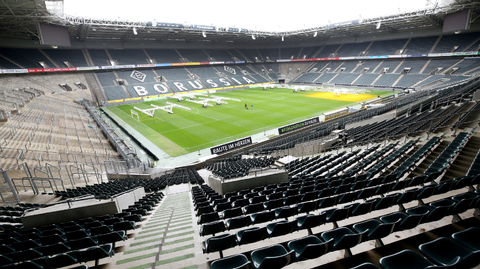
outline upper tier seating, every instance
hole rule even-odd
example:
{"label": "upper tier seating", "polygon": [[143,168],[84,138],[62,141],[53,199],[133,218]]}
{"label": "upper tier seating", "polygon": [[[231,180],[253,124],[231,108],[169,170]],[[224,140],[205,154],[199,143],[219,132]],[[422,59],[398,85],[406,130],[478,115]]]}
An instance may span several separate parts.
{"label": "upper tier seating", "polygon": [[145,49],[145,50],[150,57],[156,61],[156,63],[179,63],[181,62],[180,58],[181,58],[176,51],[177,50],[171,49]]}
{"label": "upper tier seating", "polygon": [[112,65],[108,56],[108,55],[104,49],[89,49],[88,52],[95,66],[110,66]]}
{"label": "upper tier seating", "polygon": [[56,62],[58,66],[63,67],[69,67],[64,64],[64,61],[68,61],[71,66],[78,67],[84,67],[88,66],[84,56],[81,50],[76,49],[70,50],[48,49],[43,49],[43,50],[50,58]]}
{"label": "upper tier seating", "polygon": [[119,65],[120,65],[144,64],[151,63],[147,61],[147,55],[140,49],[109,49],[108,51],[110,54],[111,58],[115,61],[117,61]]}
{"label": "upper tier seating", "polygon": [[37,49],[20,49],[4,48],[0,48],[0,53],[6,57],[14,61],[25,68],[44,68],[38,62],[43,62],[51,68],[55,68],[55,65],[51,62]]}
{"label": "upper tier seating", "polygon": [[431,37],[412,38],[405,48],[403,54],[425,54],[430,52],[438,38],[438,36],[435,36]]}

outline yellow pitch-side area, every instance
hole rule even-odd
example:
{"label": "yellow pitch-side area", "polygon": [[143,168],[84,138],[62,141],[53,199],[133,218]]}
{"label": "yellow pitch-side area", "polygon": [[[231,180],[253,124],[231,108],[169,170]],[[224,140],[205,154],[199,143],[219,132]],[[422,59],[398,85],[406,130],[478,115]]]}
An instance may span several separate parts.
{"label": "yellow pitch-side area", "polygon": [[340,94],[339,92],[338,96],[333,92],[316,92],[305,96],[309,97],[325,99],[334,100],[345,101],[354,102],[358,102],[374,98],[377,96],[370,94]]}

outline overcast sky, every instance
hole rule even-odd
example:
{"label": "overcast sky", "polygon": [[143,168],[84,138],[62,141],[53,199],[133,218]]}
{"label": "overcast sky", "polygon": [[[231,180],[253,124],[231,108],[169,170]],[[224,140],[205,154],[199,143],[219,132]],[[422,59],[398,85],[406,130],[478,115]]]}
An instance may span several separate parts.
{"label": "overcast sky", "polygon": [[195,24],[245,28],[254,30],[277,31],[287,31],[322,26],[331,23],[340,22],[364,18],[371,18],[427,8],[427,3],[435,1],[419,0],[323,0],[286,1],[236,0],[232,1],[224,0],[179,1],[161,0],[136,0],[132,1],[118,0],[64,0],[64,14],[92,18],[117,19],[139,21],[150,21]]}

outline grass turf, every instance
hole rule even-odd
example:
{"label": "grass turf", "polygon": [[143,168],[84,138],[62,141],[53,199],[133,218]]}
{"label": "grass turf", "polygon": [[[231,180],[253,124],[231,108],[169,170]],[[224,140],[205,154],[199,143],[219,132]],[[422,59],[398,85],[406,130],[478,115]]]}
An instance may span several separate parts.
{"label": "grass turf", "polygon": [[[342,95],[338,97],[331,93],[316,92],[310,91],[293,93],[291,89],[269,89],[265,91],[260,88],[251,88],[217,93],[213,95],[240,99],[241,102],[227,100],[228,104],[206,108],[202,108],[200,104],[183,101],[179,104],[192,108],[190,111],[178,108],[173,109],[173,115],[161,110],[156,110],[154,119],[138,110],[140,122],[132,118],[130,111],[135,106],[142,109],[152,108],[151,104],[162,106],[168,101],[178,103],[176,99],[160,99],[138,103],[110,107],[106,109],[111,111],[172,157],[178,156],[205,148],[221,144],[240,138],[263,132],[266,129],[276,128],[320,115],[324,112],[347,106],[351,106],[362,101],[391,94],[391,91],[380,91],[374,90],[364,95]],[[248,109],[244,108],[247,103]]]}

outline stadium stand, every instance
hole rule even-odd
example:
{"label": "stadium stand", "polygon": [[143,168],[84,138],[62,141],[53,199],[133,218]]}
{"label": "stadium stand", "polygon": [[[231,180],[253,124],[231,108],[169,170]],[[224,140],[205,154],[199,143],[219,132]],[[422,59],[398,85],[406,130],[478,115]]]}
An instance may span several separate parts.
{"label": "stadium stand", "polygon": [[429,53],[433,48],[436,42],[439,37],[435,36],[431,37],[413,38],[408,42],[402,54],[416,54]]}
{"label": "stadium stand", "polygon": [[106,50],[102,49],[89,49],[88,52],[93,62],[94,66],[111,66],[112,64]]}
{"label": "stadium stand", "polygon": [[371,45],[368,51],[368,55],[370,56],[379,55],[390,55],[401,54],[397,52],[404,47],[407,41],[406,39],[397,39],[399,40],[394,40],[376,41]]}
{"label": "stadium stand", "polygon": [[207,49],[204,49],[205,53],[214,60],[217,61],[232,61],[232,55],[226,50]]}
{"label": "stadium stand", "polygon": [[293,59],[296,59],[303,58],[303,55],[299,55],[301,51],[302,52],[307,52],[302,49],[297,47],[295,48],[291,47],[293,48],[284,49],[286,48],[280,49],[280,59],[291,59],[293,56]]}
{"label": "stadium stand", "polygon": [[466,50],[468,45],[469,45],[473,42],[478,38],[475,34],[469,33],[465,33],[467,34],[457,35],[443,35],[437,45],[433,51],[433,53],[437,53],[454,52],[454,51],[459,52],[464,51]]}
{"label": "stadium stand", "polygon": [[319,58],[335,57],[337,56],[333,54],[338,50],[340,46],[338,45],[327,45],[323,47],[322,47],[320,52],[315,56]]}
{"label": "stadium stand", "polygon": [[45,64],[45,68],[53,68],[56,66],[50,61],[42,54],[40,50],[36,49],[22,49],[4,48],[0,48],[0,54],[15,60],[16,63],[25,68],[43,68],[40,62],[42,62]]}
{"label": "stadium stand", "polygon": [[158,63],[176,63],[181,62],[180,58],[181,58],[178,54],[176,50],[170,49],[145,49],[145,50],[150,57]]}
{"label": "stadium stand", "polygon": [[203,62],[208,61],[207,55],[204,52],[204,51],[197,49],[178,49],[178,54],[182,56],[182,58],[184,58],[188,60],[188,62]]}
{"label": "stadium stand", "polygon": [[144,64],[149,63],[147,60],[147,56],[145,54],[143,50],[137,49],[109,49],[108,51],[112,59],[118,63],[118,65]]}
{"label": "stadium stand", "polygon": [[[126,42],[128,49],[115,49],[110,40],[99,50],[97,40],[83,39],[85,49],[0,48],[0,67],[5,68],[42,68],[37,62],[44,62],[50,67],[86,67],[89,63],[98,66],[182,63],[186,66],[149,66],[136,69],[90,70],[36,74],[0,74],[0,234],[0,268],[7,268],[269,268],[408,268],[431,267],[474,268],[479,266],[478,249],[480,194],[480,137],[478,133],[479,117],[480,63],[477,57],[455,55],[426,57],[428,53],[476,51],[479,41],[477,32],[438,36],[439,29],[432,30],[429,35],[413,34],[407,39],[387,40],[380,31],[359,36],[361,43],[345,43],[334,27],[326,45],[314,40],[306,47],[302,40],[289,46],[259,46],[249,37],[223,49],[202,49],[205,43],[175,41],[175,50],[169,40],[139,45]],[[168,95],[215,88],[218,93],[221,87],[274,82],[280,79],[291,87],[355,85],[371,89],[388,89],[393,95],[357,104],[359,109],[342,108],[341,115],[283,134],[258,131],[252,144],[222,154],[200,155],[200,150],[176,158],[171,156],[151,161],[152,152],[134,132],[142,128],[165,128],[156,123],[140,122],[133,117],[124,120],[107,114],[108,109],[124,109],[120,106],[102,107],[143,101],[142,89],[152,89],[156,84],[168,87]],[[76,202],[111,203],[128,194],[136,197],[121,205],[115,204],[116,213],[73,217],[67,222],[45,217],[51,224],[28,227],[26,217],[56,206],[74,207]],[[272,170],[283,172],[289,180],[225,193],[219,192],[214,184],[231,183]],[[292,63],[274,62],[279,59],[373,56],[420,53],[422,57],[323,60],[316,62],[296,61]],[[233,60],[253,62],[196,66],[184,63]],[[143,82],[129,76],[135,71],[145,74]],[[402,25],[416,27],[415,23],[402,21]],[[158,89],[147,95],[160,95]],[[129,129],[123,121],[133,122]],[[214,126],[216,120],[205,117]],[[427,22],[438,19],[429,16]]]}
{"label": "stadium stand", "polygon": [[262,58],[267,61],[269,60],[271,61],[275,61],[280,58],[280,51],[277,49],[258,49],[258,51]]}
{"label": "stadium stand", "polygon": [[363,43],[357,43],[349,44],[345,44],[338,50],[337,55],[338,57],[347,56],[361,56],[360,54],[365,51],[370,44],[372,42],[365,42]]}
{"label": "stadium stand", "polygon": [[[59,67],[83,67],[88,66],[88,65],[83,54],[81,50],[69,50],[47,49],[43,49],[43,50],[50,58],[56,62]],[[65,62],[68,62],[70,66],[66,66]]]}

